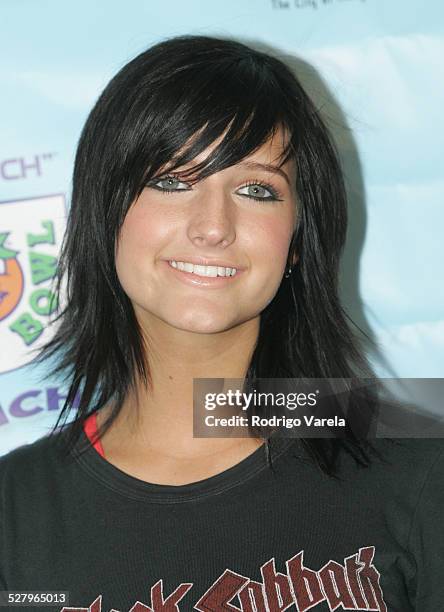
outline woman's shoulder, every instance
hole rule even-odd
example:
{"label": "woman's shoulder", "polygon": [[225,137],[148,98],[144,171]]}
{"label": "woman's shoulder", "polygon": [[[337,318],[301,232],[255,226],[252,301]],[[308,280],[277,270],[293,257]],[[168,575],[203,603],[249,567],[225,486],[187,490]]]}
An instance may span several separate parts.
{"label": "woman's shoulder", "polygon": [[444,452],[444,438],[382,438],[371,441],[375,449],[389,464],[395,466],[404,461],[406,466],[410,465],[413,468],[420,468],[427,465],[429,462],[434,460]]}
{"label": "woman's shoulder", "polygon": [[[372,449],[368,453],[371,463],[369,472],[379,479],[382,475],[389,480],[395,479],[399,483],[403,478],[412,484],[414,480],[420,480],[434,465],[437,470],[444,470],[444,438],[382,438],[370,440]],[[359,466],[354,463],[355,469],[360,470]],[[348,459],[345,463],[349,464],[352,460]]]}
{"label": "woman's shoulder", "polygon": [[391,504],[402,507],[408,511],[413,511],[419,505],[430,504],[444,511],[444,439],[438,438],[429,438],[425,439],[415,438],[377,439],[371,441],[374,452],[369,455],[371,459],[370,465],[366,467],[358,464],[349,457],[345,458],[341,463],[340,475],[346,490],[352,490],[359,496],[364,496],[370,495],[378,499],[381,506],[386,508]]}
{"label": "woman's shoulder", "polygon": [[69,454],[62,453],[62,446],[63,434],[60,436],[54,433],[49,433],[30,443],[23,444],[11,450],[0,457],[0,487],[6,483],[20,483],[25,487],[28,483],[39,482],[39,476],[41,477],[51,473],[55,475],[59,470],[63,470],[63,460],[69,460]]}
{"label": "woman's shoulder", "polygon": [[[442,517],[444,510],[444,439],[438,438],[421,439],[398,439],[391,443],[388,439],[378,446],[386,448],[387,463],[382,463],[377,480],[383,483],[379,491],[384,504],[385,513],[390,518],[393,530],[401,530],[405,547],[415,556],[418,569],[418,580],[424,584],[431,579],[430,572],[435,572],[433,579],[438,584],[438,568],[442,569],[444,562],[444,530],[442,526]],[[434,557],[433,565],[428,560],[430,555]],[[400,525],[405,525],[406,529],[402,531]]]}

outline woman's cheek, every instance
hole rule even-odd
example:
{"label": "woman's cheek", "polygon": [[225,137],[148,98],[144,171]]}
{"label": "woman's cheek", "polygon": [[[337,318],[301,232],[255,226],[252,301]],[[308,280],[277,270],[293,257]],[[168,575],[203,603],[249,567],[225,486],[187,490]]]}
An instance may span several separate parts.
{"label": "woman's cheek", "polygon": [[125,291],[130,298],[134,298],[137,293],[142,290],[143,281],[150,269],[144,269],[149,265],[148,260],[150,256],[150,242],[149,238],[143,230],[143,226],[135,224],[134,220],[127,217],[121,231],[116,251],[116,270],[119,281]]}
{"label": "woman's cheek", "polygon": [[[292,235],[289,229],[292,220],[289,220],[284,223],[280,220],[275,220],[271,219],[261,224],[261,240],[256,243],[259,247],[258,252],[263,260],[274,270],[276,275],[280,276],[282,270],[284,270],[288,255],[288,251]],[[259,233],[255,231],[254,235],[259,238]]]}

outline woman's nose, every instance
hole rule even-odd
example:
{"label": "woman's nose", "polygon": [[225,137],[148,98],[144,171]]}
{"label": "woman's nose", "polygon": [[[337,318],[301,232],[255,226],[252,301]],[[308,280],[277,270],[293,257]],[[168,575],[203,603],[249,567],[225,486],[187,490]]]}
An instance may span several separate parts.
{"label": "woman's nose", "polygon": [[216,193],[213,191],[204,195],[196,205],[188,227],[188,234],[190,239],[200,246],[207,245],[215,246],[216,245],[227,246],[232,243],[236,236],[235,227],[235,221],[236,211],[230,196],[221,190]]}

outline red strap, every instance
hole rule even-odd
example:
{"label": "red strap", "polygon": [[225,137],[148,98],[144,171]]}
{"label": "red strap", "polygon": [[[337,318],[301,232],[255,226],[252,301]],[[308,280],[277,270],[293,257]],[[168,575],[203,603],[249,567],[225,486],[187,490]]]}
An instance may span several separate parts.
{"label": "red strap", "polygon": [[[92,413],[84,422],[84,431],[87,436],[92,444],[92,441],[97,432],[98,427],[97,426],[97,417],[96,413]],[[97,452],[105,459],[103,448],[100,440],[98,439],[93,445]]]}

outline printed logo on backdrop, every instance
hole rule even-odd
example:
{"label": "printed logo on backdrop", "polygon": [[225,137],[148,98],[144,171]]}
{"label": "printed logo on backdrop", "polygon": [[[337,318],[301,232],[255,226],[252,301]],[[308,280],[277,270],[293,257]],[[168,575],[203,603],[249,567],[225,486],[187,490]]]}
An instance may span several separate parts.
{"label": "printed logo on backdrop", "polygon": [[0,355],[0,374],[17,369],[29,363],[34,355],[32,351],[49,339],[48,323],[57,306],[57,299],[52,290],[57,268],[58,258],[66,223],[65,195],[54,195],[0,203],[0,345],[3,349]]}
{"label": "printed logo on backdrop", "polygon": [[48,162],[52,161],[57,153],[44,153],[42,154],[38,154],[28,157],[23,157],[5,159],[0,161],[0,179],[7,181],[23,180],[42,176]]}

